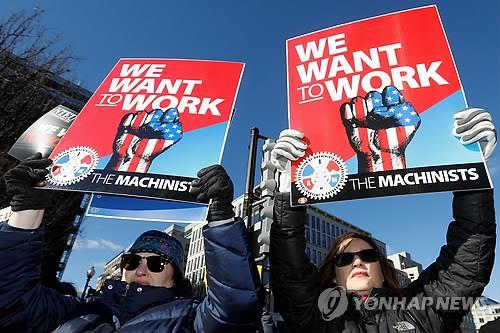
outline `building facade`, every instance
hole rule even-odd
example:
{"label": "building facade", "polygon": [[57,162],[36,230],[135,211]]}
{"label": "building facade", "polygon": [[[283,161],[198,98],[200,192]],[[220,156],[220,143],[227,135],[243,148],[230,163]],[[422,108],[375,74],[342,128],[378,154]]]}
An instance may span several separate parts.
{"label": "building facade", "polygon": [[421,264],[413,260],[410,253],[404,251],[399,253],[393,254],[387,257],[394,265],[396,269],[405,273],[411,281],[415,281],[419,276],[423,269]]}
{"label": "building facade", "polygon": [[189,249],[187,252],[185,276],[190,280],[194,288],[196,295],[201,296],[205,294],[206,288],[206,280],[205,273],[206,275],[205,258],[203,232],[203,226],[207,223],[194,223],[187,226],[186,225],[184,237],[189,244]]}
{"label": "building facade", "polygon": [[481,296],[474,304],[472,307],[471,312],[476,329],[479,330],[481,326],[485,324],[490,321],[500,318],[500,302],[485,296]]}
{"label": "building facade", "polygon": [[121,267],[121,258],[124,251],[121,251],[113,258],[106,263],[104,267],[103,272],[98,278],[96,284],[95,290],[100,291],[104,285],[104,281],[108,279],[117,280],[121,280],[122,276]]}

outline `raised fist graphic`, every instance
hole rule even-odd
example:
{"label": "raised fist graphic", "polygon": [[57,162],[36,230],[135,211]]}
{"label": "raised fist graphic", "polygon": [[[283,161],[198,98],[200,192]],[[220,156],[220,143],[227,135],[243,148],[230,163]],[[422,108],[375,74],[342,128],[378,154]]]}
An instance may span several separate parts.
{"label": "raised fist graphic", "polygon": [[179,120],[179,111],[173,107],[165,111],[157,109],[148,112],[142,111],[126,114],[121,120],[113,146],[113,155],[105,168],[120,171],[136,172],[143,173],[147,172],[153,159],[179,141],[183,136],[182,126]]}
{"label": "raised fist graphic", "polygon": [[382,93],[375,91],[370,92],[364,97],[355,97],[349,102],[343,103],[340,109],[341,116],[350,144],[357,154],[358,162],[358,173],[393,170],[406,168],[405,150],[416,132],[421,122],[420,117],[411,104],[405,101],[403,96],[395,86],[386,86]]}

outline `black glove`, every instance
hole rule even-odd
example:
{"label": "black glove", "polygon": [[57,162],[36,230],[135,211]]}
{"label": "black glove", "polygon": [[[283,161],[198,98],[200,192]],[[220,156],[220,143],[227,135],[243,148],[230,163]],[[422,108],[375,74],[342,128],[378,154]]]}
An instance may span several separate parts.
{"label": "black glove", "polygon": [[4,178],[6,185],[6,193],[12,198],[10,203],[12,211],[17,211],[33,209],[40,209],[47,208],[52,206],[52,198],[49,192],[32,188],[39,182],[44,180],[49,171],[45,168],[52,164],[51,159],[42,158],[42,153],[38,153],[20,162],[17,166],[9,170],[4,174]]}
{"label": "black glove", "polygon": [[207,218],[209,222],[223,220],[232,218],[235,216],[232,204],[234,190],[232,182],[225,170],[221,165],[213,165],[202,169],[197,173],[198,179],[194,180],[191,185],[190,193],[196,195],[198,201],[207,203],[211,199],[208,216]]}

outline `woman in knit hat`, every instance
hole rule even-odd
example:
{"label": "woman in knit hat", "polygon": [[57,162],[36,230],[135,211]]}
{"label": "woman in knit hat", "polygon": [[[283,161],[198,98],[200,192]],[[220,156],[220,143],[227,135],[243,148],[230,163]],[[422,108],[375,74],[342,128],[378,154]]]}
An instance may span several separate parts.
{"label": "woman in knit hat", "polygon": [[41,223],[45,207],[51,204],[47,191],[34,190],[33,186],[44,180],[46,169],[52,162],[40,154],[20,163],[4,175],[7,190],[12,196],[11,204],[13,213],[8,223],[0,223],[0,253],[2,260],[0,267],[0,332],[93,332],[97,333],[120,332],[124,333],[151,332],[179,333],[184,332],[212,333],[233,332],[255,332],[262,305],[262,288],[254,261],[249,250],[245,226],[241,218],[235,218],[232,205],[233,187],[231,180],[221,165],[216,165],[200,170],[197,179],[193,181],[191,191],[200,202],[209,202],[208,224],[203,228],[208,287],[207,297],[203,298],[191,297],[182,272],[183,253],[181,244],[173,238],[159,231],[152,230],[141,234],[122,258],[121,265],[123,272],[122,281],[106,280],[100,295],[82,301],[75,297],[64,295],[42,285],[40,279],[40,253],[43,237],[43,227]]}

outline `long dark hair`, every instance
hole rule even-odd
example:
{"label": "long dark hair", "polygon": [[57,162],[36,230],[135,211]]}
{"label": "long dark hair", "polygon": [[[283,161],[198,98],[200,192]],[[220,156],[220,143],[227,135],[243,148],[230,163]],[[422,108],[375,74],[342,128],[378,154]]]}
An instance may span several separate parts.
{"label": "long dark hair", "polygon": [[402,294],[401,288],[394,268],[389,263],[388,259],[381,254],[375,241],[370,237],[366,235],[358,233],[349,232],[349,233],[344,234],[337,238],[330,248],[324,260],[319,267],[319,273],[322,286],[331,285],[333,280],[335,279],[335,265],[334,263],[336,254],[342,252],[349,244],[352,239],[359,239],[368,243],[371,247],[377,251],[378,258],[384,279],[384,285],[393,291],[396,295],[401,296]]}

